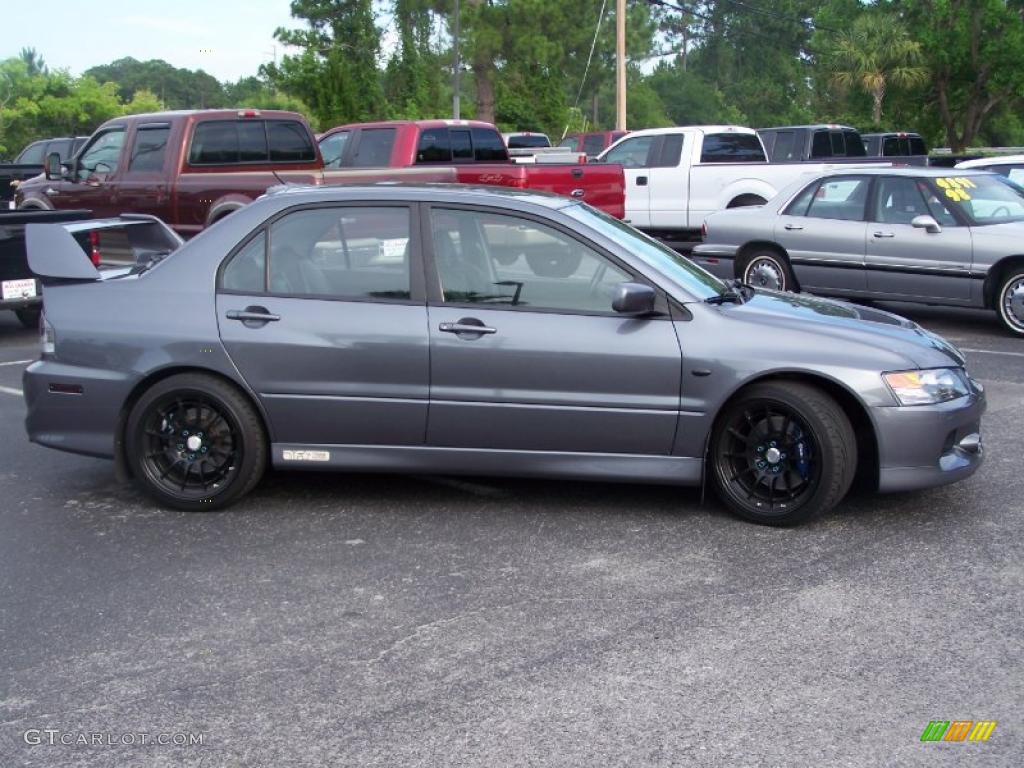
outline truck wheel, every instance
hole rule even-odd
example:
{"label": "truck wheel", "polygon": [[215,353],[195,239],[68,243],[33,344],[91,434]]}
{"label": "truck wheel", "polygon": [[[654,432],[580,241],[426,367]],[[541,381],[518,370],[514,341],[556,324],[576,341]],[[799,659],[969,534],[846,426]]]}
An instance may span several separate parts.
{"label": "truck wheel", "polygon": [[816,387],[794,382],[766,382],[752,386],[727,406],[716,423],[709,454],[711,477],[720,497],[733,513],[754,522],[779,526],[796,524],[833,509],[847,493],[855,475],[858,457],[854,432],[846,415],[834,400]]}
{"label": "truck wheel", "polygon": [[1005,328],[1016,335],[1024,336],[1024,268],[1017,268],[1011,270],[1004,280],[999,290],[996,309],[1000,319]]}
{"label": "truck wheel", "polygon": [[252,404],[232,384],[210,375],[190,373],[172,376],[157,383],[142,395],[129,414],[125,434],[125,455],[133,476],[145,492],[165,506],[188,511],[209,511],[225,507],[250,491],[259,482],[267,463],[268,443],[260,418]]}
{"label": "truck wheel", "polygon": [[27,329],[38,329],[41,315],[41,309],[37,307],[29,307],[15,310],[15,315],[23,327]]}
{"label": "truck wheel", "polygon": [[547,277],[563,278],[572,275],[578,268],[582,259],[582,253],[567,250],[563,251],[550,253],[527,252],[526,259],[533,273],[538,276]]}
{"label": "truck wheel", "polygon": [[744,256],[738,265],[742,281],[755,287],[781,291],[796,291],[796,283],[787,260],[780,252],[767,248],[759,248]]}

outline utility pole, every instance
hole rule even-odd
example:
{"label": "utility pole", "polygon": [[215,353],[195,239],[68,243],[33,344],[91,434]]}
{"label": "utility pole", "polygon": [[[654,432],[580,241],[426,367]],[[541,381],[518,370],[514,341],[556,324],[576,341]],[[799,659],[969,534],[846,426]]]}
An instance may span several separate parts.
{"label": "utility pole", "polygon": [[460,72],[461,68],[459,39],[460,37],[460,13],[459,0],[454,0],[453,46],[453,70],[452,75],[453,97],[453,119],[460,119]]}
{"label": "utility pole", "polygon": [[626,0],[616,0],[616,130],[626,130],[626,64],[625,28]]}

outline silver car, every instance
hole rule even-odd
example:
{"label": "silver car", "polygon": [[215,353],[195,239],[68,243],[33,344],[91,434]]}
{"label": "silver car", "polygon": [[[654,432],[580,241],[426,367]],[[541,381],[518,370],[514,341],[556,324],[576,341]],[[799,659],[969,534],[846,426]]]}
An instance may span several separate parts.
{"label": "silver car", "polygon": [[[63,225],[33,225],[28,232],[29,263],[45,284],[41,358],[24,372],[30,440],[58,449],[113,459],[161,504],[188,510],[212,510],[237,500],[256,485],[266,468],[533,476],[696,485],[709,479],[731,510],[757,523],[792,524],[836,506],[854,482],[886,492],[951,483],[973,474],[983,460],[979,425],[986,399],[955,348],[913,323],[890,314],[828,300],[726,284],[664,246],[587,205],[548,195],[454,187],[305,187],[269,194],[183,244],[160,221],[147,217]],[[136,253],[137,266],[96,271],[80,245],[84,227],[121,230],[119,243]]]}
{"label": "silver car", "polygon": [[704,242],[693,249],[692,259],[720,277],[738,277],[754,286],[843,297],[907,301],[994,309],[1005,328],[1024,337],[1024,192],[993,174],[970,170],[881,168],[838,171],[796,182],[762,207],[725,210],[705,219]]}

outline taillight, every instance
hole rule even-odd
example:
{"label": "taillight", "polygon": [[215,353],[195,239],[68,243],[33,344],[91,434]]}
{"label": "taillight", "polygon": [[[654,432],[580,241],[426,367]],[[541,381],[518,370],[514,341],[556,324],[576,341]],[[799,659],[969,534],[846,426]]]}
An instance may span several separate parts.
{"label": "taillight", "polygon": [[248,118],[259,117],[261,113],[259,110],[239,110],[238,113],[238,117]]}
{"label": "taillight", "polygon": [[89,232],[90,250],[90,258],[92,265],[99,268],[101,260],[101,255],[99,247],[100,243],[100,233],[96,230]]}
{"label": "taillight", "polygon": [[51,356],[55,354],[55,331],[46,318],[45,311],[40,314],[39,334],[40,332],[40,348],[42,356]]}

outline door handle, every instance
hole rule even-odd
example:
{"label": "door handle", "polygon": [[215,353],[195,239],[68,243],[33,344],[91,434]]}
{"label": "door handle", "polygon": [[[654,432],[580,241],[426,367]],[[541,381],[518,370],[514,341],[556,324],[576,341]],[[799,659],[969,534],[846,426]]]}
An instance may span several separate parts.
{"label": "door handle", "polygon": [[894,233],[890,232],[885,232],[877,231],[872,234],[876,238],[893,238],[895,237]]}
{"label": "door handle", "polygon": [[226,313],[226,319],[241,321],[245,323],[263,323],[280,320],[280,316],[270,313],[266,308],[253,306],[254,307],[248,307],[244,310],[228,310]]}
{"label": "door handle", "polygon": [[648,176],[638,176],[636,180],[637,186],[646,186],[648,183]]}
{"label": "door handle", "polygon": [[803,230],[804,227],[801,225],[791,224],[787,224],[783,226],[786,230],[791,231]]}
{"label": "door handle", "polygon": [[442,323],[438,326],[440,331],[448,333],[462,334],[462,333],[483,335],[496,333],[496,328],[485,326],[481,324],[470,323],[463,321],[455,323]]}
{"label": "door handle", "polygon": [[585,190],[581,188],[576,188],[571,191],[571,196],[575,198],[583,198],[585,194]]}

